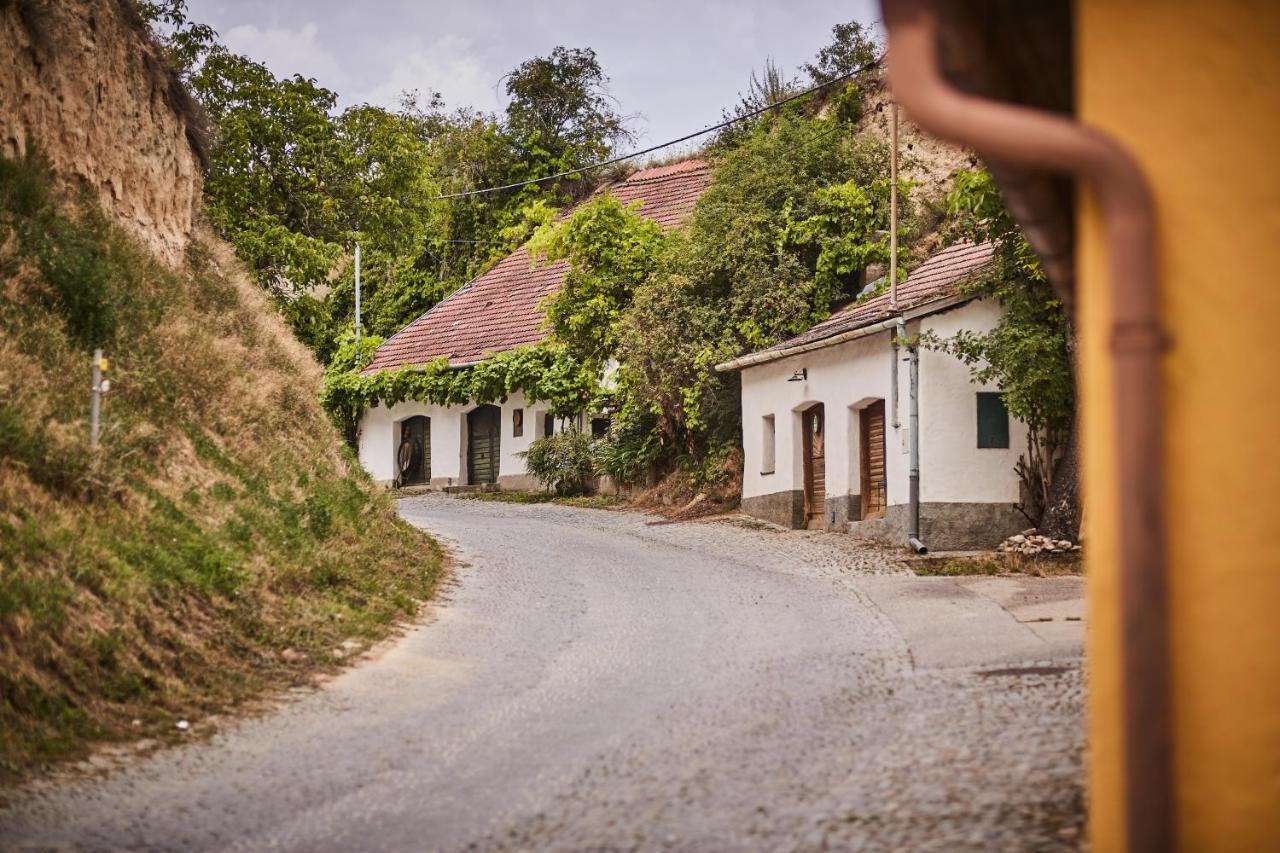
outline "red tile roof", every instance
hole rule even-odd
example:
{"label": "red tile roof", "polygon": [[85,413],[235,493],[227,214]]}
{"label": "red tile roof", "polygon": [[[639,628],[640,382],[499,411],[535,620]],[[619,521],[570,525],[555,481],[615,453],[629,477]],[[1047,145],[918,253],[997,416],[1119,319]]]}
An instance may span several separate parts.
{"label": "red tile roof", "polygon": [[[410,365],[422,365],[446,356],[454,366],[472,363],[491,355],[542,340],[549,333],[543,327],[544,312],[539,307],[542,300],[560,286],[568,266],[566,260],[531,268],[529,256],[523,247],[462,287],[382,344],[363,373]],[[668,228],[680,225],[711,180],[711,166],[703,160],[691,159],[674,164],[638,171],[623,181],[597,191],[610,193],[625,204],[641,200],[640,214]]]}
{"label": "red tile roof", "polygon": [[[934,254],[897,286],[898,311],[890,310],[891,298],[887,291],[865,302],[848,306],[804,333],[744,358],[770,353],[817,342],[881,322],[902,312],[957,295],[961,286],[991,262],[995,244],[963,241],[948,247]],[[723,365],[721,369],[750,366],[746,364],[735,364],[736,360]]]}

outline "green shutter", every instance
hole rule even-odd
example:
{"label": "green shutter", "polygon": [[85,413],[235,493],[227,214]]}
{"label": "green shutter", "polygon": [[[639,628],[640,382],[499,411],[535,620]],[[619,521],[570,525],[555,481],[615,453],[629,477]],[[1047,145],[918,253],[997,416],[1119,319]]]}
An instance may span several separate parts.
{"label": "green shutter", "polygon": [[1002,395],[996,392],[977,392],[977,447],[981,449],[986,448],[1009,448],[1009,416]]}

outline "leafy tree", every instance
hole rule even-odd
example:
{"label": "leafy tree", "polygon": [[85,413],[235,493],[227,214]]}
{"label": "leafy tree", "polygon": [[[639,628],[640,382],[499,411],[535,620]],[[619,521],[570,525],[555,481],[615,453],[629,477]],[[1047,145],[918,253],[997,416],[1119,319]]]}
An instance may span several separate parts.
{"label": "leafy tree", "polygon": [[835,25],[832,29],[832,42],[820,50],[812,63],[808,63],[803,67],[814,84],[824,84],[869,66],[879,57],[882,47],[871,25],[852,21]]}
{"label": "leafy tree", "polygon": [[529,245],[530,254],[543,264],[565,259],[570,265],[561,288],[545,301],[547,320],[555,335],[581,362],[602,368],[616,354],[618,322],[631,303],[634,292],[657,269],[665,239],[660,225],[637,214],[640,204],[626,206],[607,193],[581,207],[564,220],[543,226]]}
{"label": "leafy tree", "polygon": [[212,27],[192,21],[189,16],[186,0],[138,0],[137,8],[144,21],[150,25],[168,49],[174,65],[186,76],[197,66],[205,55],[217,45],[217,33]]}
{"label": "leafy tree", "polygon": [[278,297],[287,297],[325,281],[342,250],[348,206],[350,151],[329,115],[336,103],[336,94],[299,75],[278,81],[264,65],[219,48],[210,53],[191,81],[217,127],[216,147],[204,181],[209,216],[265,287]]}
{"label": "leafy tree", "polygon": [[[992,240],[996,245],[995,263],[971,285],[973,293],[994,297],[1005,311],[995,328],[985,333],[963,331],[947,339],[925,338],[921,344],[950,352],[970,366],[975,382],[999,384],[1009,413],[1028,424],[1028,448],[1018,467],[1026,498],[1024,512],[1054,535],[1075,539],[1079,530],[1079,500],[1076,487],[1074,441],[1075,410],[1073,348],[1074,335],[1068,313],[1050,285],[1035,254],[1007,210],[989,172],[960,172],[948,201],[958,235],[979,241]],[[1046,518],[1046,507],[1059,504],[1055,517]]]}
{"label": "leafy tree", "polygon": [[[736,377],[715,373],[714,365],[804,331],[854,293],[862,280],[861,269],[841,269],[837,254],[852,262],[887,257],[887,248],[877,232],[887,226],[887,161],[881,143],[849,133],[849,125],[835,117],[821,118],[785,112],[758,123],[739,143],[715,154],[716,178],[699,200],[685,230],[671,237],[667,260],[635,294],[633,306],[623,320],[619,334],[625,388],[646,406],[630,403],[636,417],[651,415],[667,449],[699,458],[714,454],[717,447],[736,443],[739,427],[739,384]],[[858,220],[848,235],[839,233]],[[863,204],[850,206],[856,196]]]}
{"label": "leafy tree", "polygon": [[558,46],[549,57],[536,57],[522,63],[505,78],[505,91],[511,100],[506,110],[506,132],[520,150],[523,161],[544,174],[578,168],[606,158],[617,142],[631,139],[625,120],[613,107],[607,88],[608,80],[593,49]]}

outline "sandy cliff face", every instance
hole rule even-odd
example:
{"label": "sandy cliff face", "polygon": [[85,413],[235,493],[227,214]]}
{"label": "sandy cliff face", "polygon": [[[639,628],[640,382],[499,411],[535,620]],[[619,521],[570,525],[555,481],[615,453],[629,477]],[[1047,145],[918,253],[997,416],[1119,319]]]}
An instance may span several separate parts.
{"label": "sandy cliff face", "polygon": [[187,102],[164,66],[163,51],[148,39],[129,0],[12,0],[0,3],[0,154],[17,158],[37,150],[63,179],[81,183],[100,198],[103,208],[167,263],[179,261],[188,239],[200,193],[199,159],[188,138],[189,119],[181,113]]}

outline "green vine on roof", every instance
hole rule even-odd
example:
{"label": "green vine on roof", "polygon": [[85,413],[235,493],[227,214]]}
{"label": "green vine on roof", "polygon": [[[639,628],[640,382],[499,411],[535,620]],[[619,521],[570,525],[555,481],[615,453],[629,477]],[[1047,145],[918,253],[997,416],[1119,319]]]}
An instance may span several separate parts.
{"label": "green vine on roof", "polygon": [[367,364],[382,340],[376,337],[363,338],[357,351],[353,335],[347,335],[326,371],[321,398],[325,409],[341,428],[353,426],[365,410],[380,402],[388,407],[409,400],[445,406],[502,402],[515,393],[523,393],[527,399],[547,402],[556,415],[569,415],[590,407],[601,394],[598,370],[580,363],[562,345],[547,341],[492,355],[476,365],[452,368],[444,357],[425,364],[361,374],[356,369],[357,361]]}

